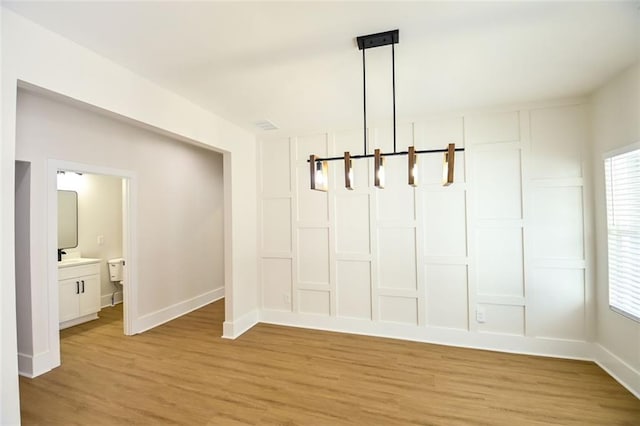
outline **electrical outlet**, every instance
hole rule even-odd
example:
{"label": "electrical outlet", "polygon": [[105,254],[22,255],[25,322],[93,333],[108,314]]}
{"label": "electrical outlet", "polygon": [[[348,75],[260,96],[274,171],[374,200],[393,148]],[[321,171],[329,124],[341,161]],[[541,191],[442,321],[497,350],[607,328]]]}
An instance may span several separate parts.
{"label": "electrical outlet", "polygon": [[288,293],[284,293],[283,295],[284,301],[285,303],[290,304],[291,302],[291,295]]}
{"label": "electrical outlet", "polygon": [[479,323],[485,323],[486,320],[485,309],[486,308],[478,306],[476,309],[476,321]]}
{"label": "electrical outlet", "polygon": [[97,235],[97,244],[99,245],[103,245],[104,243],[104,237],[103,235],[99,235],[98,237]]}

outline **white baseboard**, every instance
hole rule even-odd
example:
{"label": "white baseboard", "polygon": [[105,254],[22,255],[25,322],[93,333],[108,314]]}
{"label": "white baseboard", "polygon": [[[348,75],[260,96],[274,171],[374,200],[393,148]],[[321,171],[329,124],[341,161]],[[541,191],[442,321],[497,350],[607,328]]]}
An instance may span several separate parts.
{"label": "white baseboard", "polygon": [[257,310],[253,310],[238,318],[233,321],[224,321],[223,326],[223,338],[231,339],[235,339],[247,331],[258,323],[260,319],[260,312]]}
{"label": "white baseboard", "polygon": [[133,334],[141,333],[177,318],[211,303],[224,297],[224,287],[221,287],[190,299],[142,316],[133,321]]}
{"label": "white baseboard", "polygon": [[81,317],[59,323],[59,330],[61,330],[74,326],[87,322],[99,319],[98,313],[93,313]]}
{"label": "white baseboard", "polygon": [[[101,308],[110,307],[116,304],[122,303],[123,299],[123,295],[122,291],[118,291],[118,292],[106,294],[101,296]],[[114,302],[112,305],[112,295],[114,298]]]}
{"label": "white baseboard", "polygon": [[599,366],[615,379],[623,386],[631,392],[636,398],[640,399],[640,372],[599,344],[593,344],[594,350],[593,350],[595,361]]}
{"label": "white baseboard", "polygon": [[33,373],[33,357],[30,355],[18,352],[18,369],[19,375],[31,378],[36,377]]}
{"label": "white baseboard", "polygon": [[30,378],[34,378],[51,370],[49,352],[38,353],[40,354],[31,355],[22,353],[18,353],[18,371],[19,375]]}
{"label": "white baseboard", "polygon": [[364,335],[405,340],[444,345],[522,354],[584,360],[592,360],[591,344],[586,342],[548,339],[493,333],[472,333],[467,331],[432,327],[422,327],[392,323],[373,322],[368,320],[349,319],[279,311],[262,310],[260,314],[260,322],[288,326]]}

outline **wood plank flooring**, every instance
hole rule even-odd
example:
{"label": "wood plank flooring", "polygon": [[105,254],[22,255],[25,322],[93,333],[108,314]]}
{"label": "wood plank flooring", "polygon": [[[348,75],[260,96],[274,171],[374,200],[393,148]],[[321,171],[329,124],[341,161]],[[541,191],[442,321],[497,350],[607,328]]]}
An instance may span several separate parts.
{"label": "wood plank flooring", "polygon": [[24,425],[239,425],[243,424],[324,425],[640,425],[640,402],[594,363],[508,354],[260,324],[235,341],[221,339],[224,305],[222,300],[141,335],[127,337],[122,334],[121,307],[103,309],[100,320],[64,330],[61,334],[62,366],[36,379],[20,378],[22,420]]}

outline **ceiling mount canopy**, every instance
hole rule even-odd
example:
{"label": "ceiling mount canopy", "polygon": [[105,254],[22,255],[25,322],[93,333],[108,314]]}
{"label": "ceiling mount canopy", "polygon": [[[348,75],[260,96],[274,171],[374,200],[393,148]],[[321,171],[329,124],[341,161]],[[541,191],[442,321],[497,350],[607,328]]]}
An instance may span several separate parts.
{"label": "ceiling mount canopy", "polygon": [[359,36],[356,38],[359,50],[361,50],[383,46],[391,44],[395,44],[399,43],[399,30],[398,29],[394,30],[362,36]]}
{"label": "ceiling mount canopy", "polygon": [[[464,148],[455,148],[455,144],[451,143],[445,149],[423,150],[416,150],[413,145],[409,146],[407,151],[398,152],[396,148],[397,133],[396,128],[395,62],[395,44],[399,44],[399,29],[356,37],[358,49],[362,51],[363,99],[363,155],[353,155],[349,152],[345,152],[343,156],[321,158],[311,153],[308,161],[310,165],[310,182],[312,190],[328,191],[328,162],[343,160],[345,167],[345,187],[350,190],[354,190],[353,170],[352,159],[374,158],[374,186],[380,189],[384,188],[385,173],[384,169],[385,157],[403,155],[408,156],[408,184],[414,187],[418,185],[418,165],[417,154],[444,153],[443,172],[443,185],[447,186],[453,183],[454,175],[454,157],[456,151],[464,151]],[[393,152],[384,153],[376,147],[373,154],[368,154],[367,123],[366,49],[391,45],[393,126]]]}

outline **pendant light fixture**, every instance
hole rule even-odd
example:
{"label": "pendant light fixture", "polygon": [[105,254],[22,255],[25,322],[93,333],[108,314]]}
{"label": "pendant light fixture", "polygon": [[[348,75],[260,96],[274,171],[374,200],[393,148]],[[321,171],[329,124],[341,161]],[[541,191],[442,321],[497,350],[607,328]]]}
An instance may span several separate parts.
{"label": "pendant light fixture", "polygon": [[[333,161],[343,160],[345,172],[345,187],[350,190],[354,190],[352,159],[374,158],[374,186],[383,190],[385,183],[385,157],[408,155],[408,184],[415,187],[418,185],[418,167],[417,154],[423,154],[444,153],[443,174],[443,185],[448,186],[454,182],[454,160],[456,151],[464,151],[464,148],[455,148],[455,144],[449,144],[447,149],[416,150],[414,146],[409,146],[407,151],[397,152],[396,147],[396,116],[395,93],[395,44],[399,44],[399,29],[356,37],[358,48],[362,51],[363,91],[363,130],[364,134],[363,141],[363,155],[353,155],[349,152],[345,152],[343,157],[335,157],[319,158],[312,154],[309,158],[312,190],[328,191],[328,162]],[[393,109],[393,152],[383,153],[380,149],[376,148],[373,155],[367,153],[368,143],[367,139],[366,64],[366,49],[379,47],[391,45]]]}
{"label": "pendant light fixture", "polygon": [[310,166],[310,175],[311,189],[326,192],[328,191],[328,164],[326,160],[317,159],[315,155],[311,155],[309,160]]}
{"label": "pendant light fixture", "polygon": [[351,157],[348,151],[344,153],[344,159],[345,181],[345,188],[349,190],[353,190],[353,170]]}
{"label": "pendant light fixture", "polygon": [[449,144],[447,152],[446,151],[444,155],[443,170],[443,185],[448,186],[453,183],[454,179],[454,172],[455,148],[455,144]]}
{"label": "pendant light fixture", "polygon": [[416,187],[418,183],[418,167],[416,151],[414,146],[410,146],[408,149],[408,184],[412,186]]}
{"label": "pendant light fixture", "polygon": [[384,164],[385,160],[381,153],[380,149],[375,149],[374,160],[374,186],[383,190],[385,181],[385,173]]}

